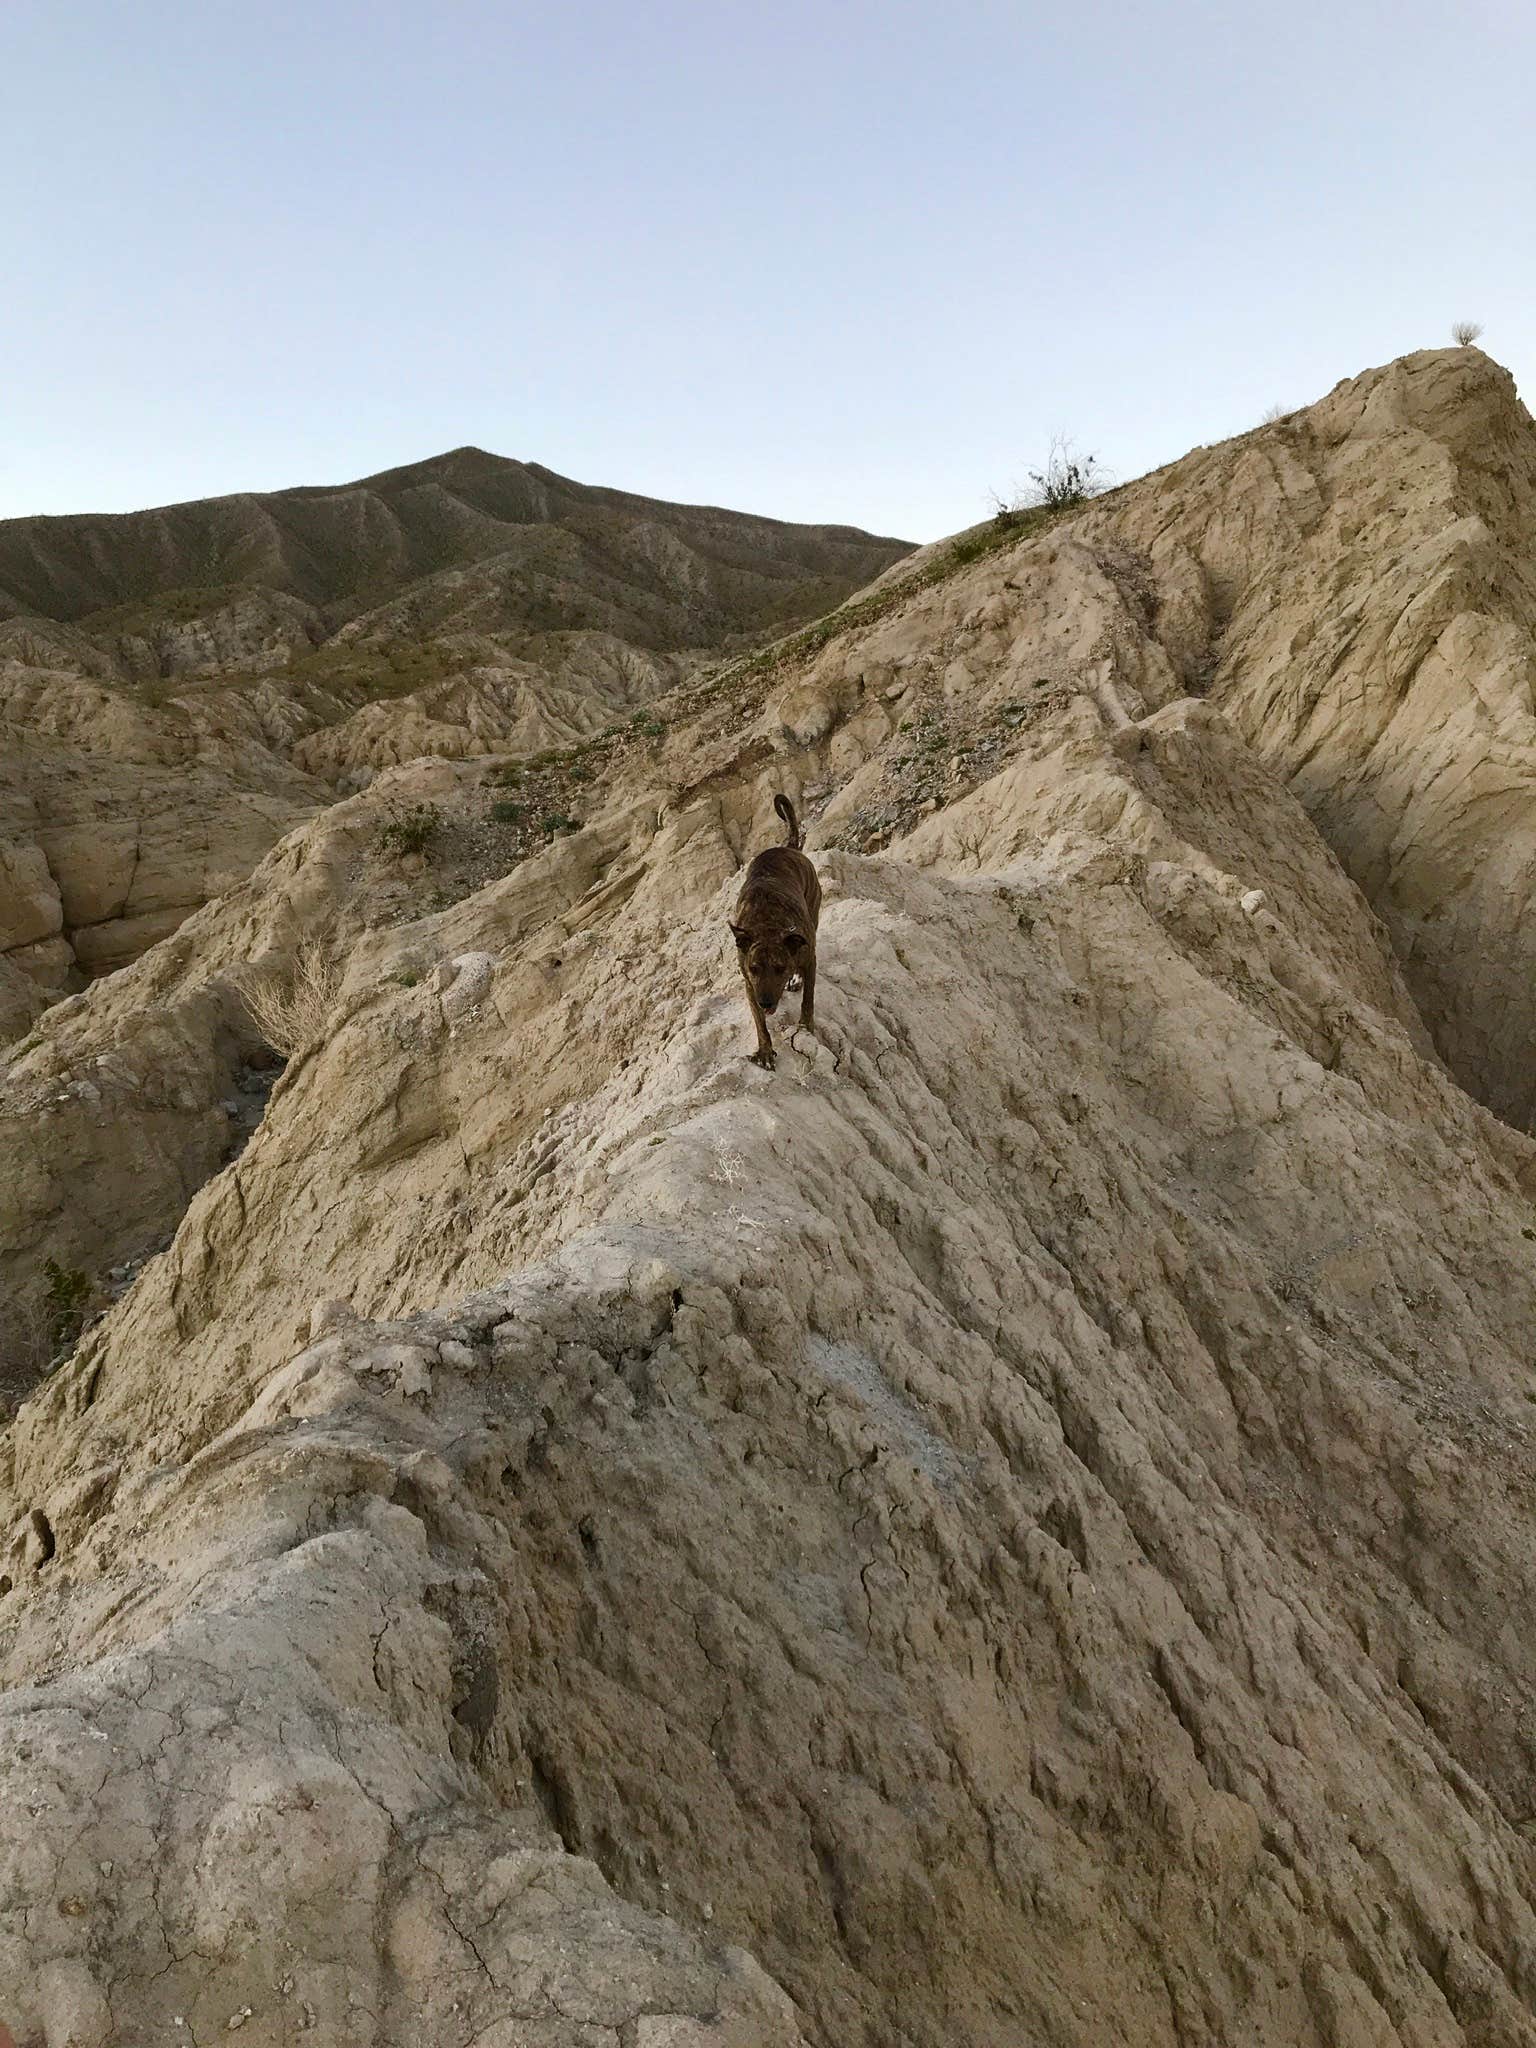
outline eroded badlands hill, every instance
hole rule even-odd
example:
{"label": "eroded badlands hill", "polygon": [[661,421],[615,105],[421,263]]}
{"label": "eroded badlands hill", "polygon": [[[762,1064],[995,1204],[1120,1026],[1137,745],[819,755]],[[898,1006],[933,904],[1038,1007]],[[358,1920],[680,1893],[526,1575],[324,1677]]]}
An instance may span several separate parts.
{"label": "eroded badlands hill", "polygon": [[[418,762],[319,816],[129,969],[49,1014],[6,1078],[0,1181],[22,1281],[48,1253],[123,1259],[135,1230],[176,1236],[20,1411],[0,1449],[0,1503],[15,1540],[0,1585],[0,2007],[25,2041],[211,2039],[639,2048],[1301,2045],[1502,2048],[1536,2041],[1536,1664],[1522,1620],[1535,1587],[1536,1143],[1495,1114],[1528,996],[1477,997],[1488,933],[1510,929],[1536,815],[1516,802],[1533,738],[1521,698],[1533,430],[1502,371],[1471,351],[1409,358],[1049,528],[994,529],[916,558],[826,627],[675,693],[655,723],[530,771],[541,803],[578,802],[582,826],[479,883],[450,835],[403,864],[377,851],[377,818],[408,796],[471,825],[505,794],[468,761]],[[752,1068],[723,917],[778,786],[803,803],[826,890],[818,1017],[769,1075]],[[220,1094],[256,1046],[234,983],[307,954],[337,969],[331,1012],[290,1061],[250,1146],[220,1172]],[[1422,818],[1448,852],[1432,918]]]}
{"label": "eroded badlands hill", "polygon": [[242,881],[275,840],[324,802],[402,759],[550,747],[624,719],[720,651],[747,645],[824,611],[906,552],[906,546],[841,527],[798,525],[583,486],[540,468],[467,449],[342,487],[244,495],[118,516],[5,520],[0,532],[0,1040],[20,1032],[45,999],[133,959],[204,902]]}
{"label": "eroded badlands hill", "polygon": [[638,645],[707,645],[805,616],[819,583],[824,600],[867,580],[906,548],[847,527],[797,525],[709,507],[679,505],[574,482],[547,469],[468,447],[345,485],[237,495],[126,514],[0,520],[0,608],[132,637],[116,611],[142,606],[166,627],[192,611],[191,598],[265,593],[313,610],[328,630],[394,608],[409,611],[412,628],[467,623],[526,631],[540,612],[562,612],[565,627],[603,627]]}

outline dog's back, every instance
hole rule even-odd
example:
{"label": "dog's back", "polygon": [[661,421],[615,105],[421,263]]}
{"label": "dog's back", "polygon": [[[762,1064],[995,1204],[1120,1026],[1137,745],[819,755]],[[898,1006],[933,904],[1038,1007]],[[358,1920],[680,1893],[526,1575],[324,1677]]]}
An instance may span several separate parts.
{"label": "dog's back", "polygon": [[819,911],[820,889],[815,866],[801,850],[802,836],[796,809],[787,796],[780,792],[774,799],[774,810],[789,828],[786,844],[756,853],[746,869],[738,902],[738,922],[752,922],[752,911],[772,922],[776,913],[796,925],[807,920],[811,929],[806,936],[813,936]]}
{"label": "dog's back", "polygon": [[782,911],[788,921],[796,922],[803,907],[814,924],[819,909],[820,893],[819,880],[813,862],[797,848],[779,845],[756,853],[745,871],[740,898],[741,907],[746,908],[750,900]]}

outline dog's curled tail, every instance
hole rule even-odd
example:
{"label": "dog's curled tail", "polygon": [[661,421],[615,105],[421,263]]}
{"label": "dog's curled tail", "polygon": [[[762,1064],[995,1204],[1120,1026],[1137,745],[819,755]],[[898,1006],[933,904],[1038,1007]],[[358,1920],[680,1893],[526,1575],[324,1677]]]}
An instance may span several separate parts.
{"label": "dog's curled tail", "polygon": [[785,821],[789,828],[789,834],[786,843],[790,848],[799,849],[802,843],[800,829],[794,805],[786,795],[779,793],[774,797],[774,808],[779,817]]}

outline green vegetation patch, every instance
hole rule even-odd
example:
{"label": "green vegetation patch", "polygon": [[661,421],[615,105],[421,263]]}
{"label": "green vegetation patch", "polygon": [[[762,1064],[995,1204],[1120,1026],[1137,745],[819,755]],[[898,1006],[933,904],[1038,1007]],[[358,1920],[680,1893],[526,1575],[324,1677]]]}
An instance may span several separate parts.
{"label": "green vegetation patch", "polygon": [[421,803],[396,812],[379,827],[378,842],[382,849],[402,857],[424,853],[436,837],[444,822],[440,809],[435,804]]}
{"label": "green vegetation patch", "polygon": [[373,699],[390,699],[407,695],[464,672],[473,663],[463,650],[443,641],[429,639],[393,641],[369,644],[329,642],[290,661],[286,673],[293,678],[324,687],[360,690]]}
{"label": "green vegetation patch", "polygon": [[94,1289],[88,1275],[83,1271],[65,1266],[50,1257],[44,1263],[44,1303],[49,1337],[56,1350],[71,1348],[77,1341],[91,1306]]}
{"label": "green vegetation patch", "polygon": [[122,635],[152,632],[156,627],[189,623],[224,609],[250,591],[255,585],[237,583],[214,586],[184,586],[84,615],[76,622],[80,628],[94,635]]}

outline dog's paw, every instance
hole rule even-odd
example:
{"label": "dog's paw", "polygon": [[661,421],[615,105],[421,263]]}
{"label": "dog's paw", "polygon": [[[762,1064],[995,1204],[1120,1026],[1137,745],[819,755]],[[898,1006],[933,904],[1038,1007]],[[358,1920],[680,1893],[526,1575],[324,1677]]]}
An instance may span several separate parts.
{"label": "dog's paw", "polygon": [[751,1063],[770,1071],[776,1067],[777,1057],[773,1050],[755,1052],[748,1056]]}

